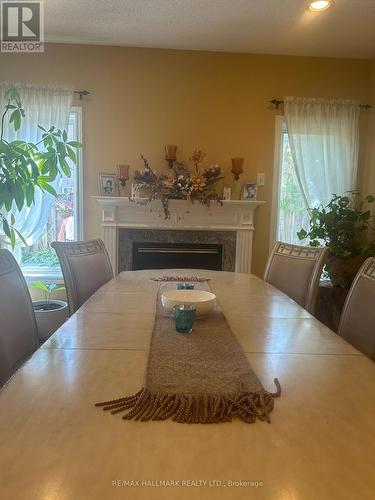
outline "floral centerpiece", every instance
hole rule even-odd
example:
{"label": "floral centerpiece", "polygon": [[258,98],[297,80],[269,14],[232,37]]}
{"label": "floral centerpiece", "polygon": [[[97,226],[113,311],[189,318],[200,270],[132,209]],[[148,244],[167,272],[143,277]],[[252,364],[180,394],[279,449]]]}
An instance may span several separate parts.
{"label": "floral centerpiece", "polygon": [[197,201],[204,205],[209,206],[210,202],[214,201],[222,204],[222,198],[212,187],[218,181],[223,178],[221,167],[217,165],[212,166],[208,168],[202,168],[201,164],[207,154],[199,150],[194,150],[189,160],[193,165],[193,172],[182,162],[175,161],[171,169],[170,173],[158,173],[151,168],[146,158],[142,154],[141,157],[144,163],[144,169],[135,172],[134,176],[135,190],[137,191],[142,190],[148,195],[145,204],[157,199],[161,200],[165,219],[170,219],[169,202],[170,199],[184,199],[192,202]]}

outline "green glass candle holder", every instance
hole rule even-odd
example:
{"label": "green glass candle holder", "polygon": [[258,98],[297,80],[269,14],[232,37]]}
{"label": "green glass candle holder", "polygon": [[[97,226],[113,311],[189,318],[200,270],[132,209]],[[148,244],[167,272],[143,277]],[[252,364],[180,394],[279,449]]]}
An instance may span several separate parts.
{"label": "green glass candle holder", "polygon": [[176,287],[178,290],[185,289],[191,290],[194,289],[194,284],[186,283],[178,283],[176,286]]}
{"label": "green glass candle holder", "polygon": [[173,310],[173,314],[175,318],[175,325],[177,333],[191,333],[193,328],[193,322],[195,317],[196,311],[196,307],[189,305],[185,305],[181,304],[183,305],[178,305],[174,306]]}

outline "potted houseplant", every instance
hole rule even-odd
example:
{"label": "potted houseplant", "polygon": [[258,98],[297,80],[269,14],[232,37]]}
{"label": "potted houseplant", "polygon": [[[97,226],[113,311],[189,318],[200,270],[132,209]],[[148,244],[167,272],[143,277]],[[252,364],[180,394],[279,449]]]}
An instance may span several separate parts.
{"label": "potted houseplant", "polygon": [[44,294],[44,300],[33,301],[33,307],[36,319],[39,339],[44,342],[65,322],[69,315],[67,302],[59,300],[52,300],[52,294],[56,292],[65,290],[65,286],[59,286],[55,283],[37,281],[31,284],[31,288],[41,290]]}
{"label": "potted houseplant", "polygon": [[325,270],[328,274],[333,286],[349,288],[358,270],[366,258],[375,255],[375,233],[374,222],[375,218],[372,214],[369,205],[375,201],[374,196],[370,195],[361,200],[359,191],[351,191],[345,196],[334,195],[326,207],[321,206],[310,210],[310,227],[309,231],[302,229],[296,234],[302,240],[309,238],[309,246],[318,246],[325,245],[329,247],[330,251]]}
{"label": "potted houseplant", "polygon": [[6,119],[13,126],[15,131],[20,129],[22,121],[26,115],[19,95],[15,87],[10,87],[5,94],[7,102],[1,113],[0,122],[0,228],[11,244],[14,249],[18,238],[27,246],[25,239],[16,228],[16,217],[13,213],[15,206],[19,211],[25,206],[29,207],[33,204],[36,190],[40,189],[44,192],[57,196],[56,191],[51,184],[59,174],[70,177],[71,173],[68,161],[77,162],[76,149],[81,147],[81,143],[74,141],[68,141],[67,132],[51,126],[48,130],[39,125],[37,126],[41,131],[41,139],[36,144],[22,140],[7,141],[4,136]]}

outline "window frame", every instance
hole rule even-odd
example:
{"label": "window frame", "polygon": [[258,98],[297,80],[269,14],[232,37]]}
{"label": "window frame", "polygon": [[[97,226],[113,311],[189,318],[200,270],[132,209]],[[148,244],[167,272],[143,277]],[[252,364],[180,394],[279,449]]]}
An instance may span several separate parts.
{"label": "window frame", "polygon": [[[83,176],[84,178],[83,161],[83,147],[77,149],[77,192],[76,197],[77,211],[77,215],[75,229],[75,233],[77,236],[77,241],[83,239],[84,229],[84,219],[83,215],[84,199],[84,192],[83,194],[84,187]],[[74,113],[76,115],[77,123],[77,141],[82,144],[83,123],[82,108],[81,106],[72,106],[71,113]]]}
{"label": "window frame", "polygon": [[[83,181],[83,153],[82,148],[77,148],[77,174],[75,200],[76,205],[75,233],[77,236],[77,240],[82,240],[84,232],[84,223],[83,210],[84,204]],[[56,282],[58,284],[63,283],[63,276],[60,268],[56,269],[55,267],[45,268],[35,266],[34,268],[25,266],[26,267],[20,267],[27,283],[30,283],[39,280]],[[70,114],[74,114],[76,118],[77,132],[76,140],[82,144],[82,134],[83,126],[82,107],[76,105],[71,108]]]}
{"label": "window frame", "polygon": [[274,152],[273,173],[272,199],[271,210],[270,245],[270,254],[277,240],[278,229],[281,183],[281,165],[283,150],[283,135],[286,131],[285,119],[283,115],[276,115],[275,120]]}

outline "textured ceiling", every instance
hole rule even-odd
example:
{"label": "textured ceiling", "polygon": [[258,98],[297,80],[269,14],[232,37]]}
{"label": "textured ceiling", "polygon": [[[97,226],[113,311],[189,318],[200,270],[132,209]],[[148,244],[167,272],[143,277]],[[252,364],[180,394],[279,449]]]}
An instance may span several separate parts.
{"label": "textured ceiling", "polygon": [[314,13],[306,11],[306,0],[45,0],[45,29],[46,41],[72,43],[87,43],[184,49],[298,55],[365,58],[375,58],[375,0],[336,0],[336,6],[326,12]]}

